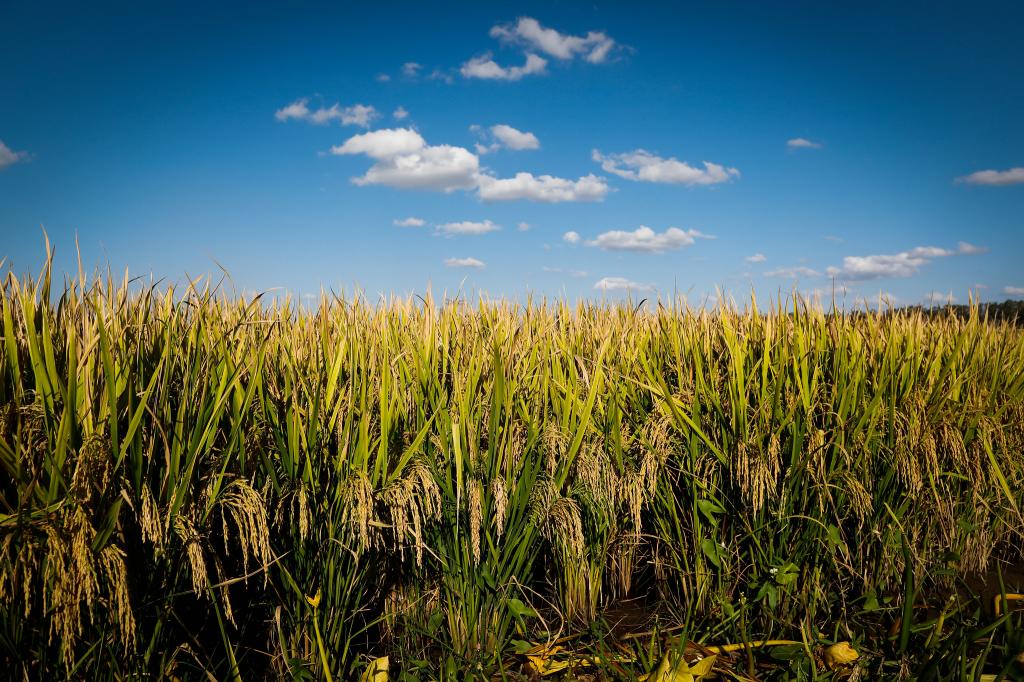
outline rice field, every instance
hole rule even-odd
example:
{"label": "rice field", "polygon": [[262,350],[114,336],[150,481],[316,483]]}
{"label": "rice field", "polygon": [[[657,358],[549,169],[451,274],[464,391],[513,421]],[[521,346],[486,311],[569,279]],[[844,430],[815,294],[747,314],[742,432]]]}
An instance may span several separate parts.
{"label": "rice field", "polygon": [[313,308],[239,295],[205,281],[179,288],[80,275],[55,284],[48,269],[35,278],[4,275],[0,367],[0,658],[11,679],[568,679],[601,680],[1022,679],[1024,563],[1024,331],[1011,322],[907,312],[830,314],[796,297],[759,309],[757,301],[705,311],[674,301],[619,304],[402,299],[377,302],[324,295]]}

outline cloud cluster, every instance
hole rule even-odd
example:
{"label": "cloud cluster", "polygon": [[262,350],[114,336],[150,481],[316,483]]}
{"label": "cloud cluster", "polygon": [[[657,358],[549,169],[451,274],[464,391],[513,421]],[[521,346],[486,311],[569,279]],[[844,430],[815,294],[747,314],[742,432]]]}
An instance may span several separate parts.
{"label": "cloud cluster", "polygon": [[356,185],[384,185],[404,189],[422,189],[449,192],[459,189],[475,190],[480,198],[486,201],[526,200],[549,203],[572,201],[600,201],[610,189],[604,179],[591,174],[574,180],[547,175],[535,176],[531,173],[521,172],[510,178],[499,178],[481,171],[478,156],[465,148],[451,145],[429,145],[419,132],[410,128],[378,129],[354,136],[329,150],[335,155],[365,155],[375,162],[365,174],[352,179]]}
{"label": "cloud cluster", "polygon": [[302,98],[280,109],[275,113],[275,117],[278,121],[285,122],[289,120],[301,120],[320,125],[323,125],[337,120],[341,125],[353,125],[365,128],[369,126],[373,120],[380,116],[374,107],[369,105],[357,104],[347,107],[342,107],[337,103],[328,108],[322,106],[314,110],[308,107],[309,98]]}
{"label": "cloud cluster", "polygon": [[0,139],[0,171],[17,163],[27,160],[30,156],[27,152],[21,151],[15,151],[11,149]]}
{"label": "cloud cluster", "polygon": [[976,185],[999,186],[1005,186],[1024,183],[1024,167],[1014,167],[1004,171],[990,170],[985,170],[979,171],[955,179],[959,183]]}
{"label": "cloud cluster", "polygon": [[525,61],[521,66],[503,66],[495,61],[491,51],[472,58],[461,65],[459,71],[464,78],[475,79],[517,81],[526,76],[545,74],[548,60],[538,54],[543,53],[558,60],[569,61],[579,57],[590,63],[596,64],[606,62],[618,44],[603,31],[591,31],[582,37],[564,34],[554,29],[542,26],[535,18],[521,17],[517,21],[492,27],[490,35],[506,44],[516,45],[523,48]]}
{"label": "cloud cluster", "polygon": [[920,269],[934,259],[962,255],[973,255],[983,253],[987,250],[965,242],[960,242],[956,250],[945,249],[931,246],[917,247],[913,249],[893,254],[884,254],[864,256],[850,256],[844,257],[842,265],[827,268],[826,272],[830,277],[847,280],[867,280],[883,278],[904,278],[916,275]]}
{"label": "cloud cluster", "polygon": [[479,172],[478,157],[464,148],[448,145],[429,146],[417,131],[407,128],[378,130],[354,136],[340,145],[331,148],[331,153],[337,155],[365,155],[376,161],[362,177],[352,178],[356,185],[385,185],[405,189],[425,189],[449,192],[458,189],[470,189],[476,185]]}
{"label": "cloud cluster", "polygon": [[516,44],[544,53],[561,60],[570,60],[580,56],[590,63],[604,63],[616,45],[615,41],[602,31],[590,31],[584,36],[575,36],[561,33],[554,29],[543,27],[536,19],[529,17],[521,17],[516,22],[494,26],[490,32],[490,36],[511,44]]}
{"label": "cloud cluster", "polygon": [[586,243],[590,246],[595,246],[605,250],[618,251],[628,251],[654,253],[662,253],[666,251],[675,250],[692,245],[699,238],[709,239],[713,238],[697,230],[685,230],[675,227],[670,227],[660,234],[646,226],[642,226],[633,231],[612,230],[601,234],[595,239]]}
{"label": "cloud cluster", "polygon": [[447,267],[458,268],[484,269],[487,265],[482,261],[472,257],[460,258],[453,257],[451,258],[447,258],[444,262]]}
{"label": "cloud cluster", "polygon": [[592,153],[592,159],[600,164],[603,170],[633,181],[690,185],[712,185],[727,182],[740,176],[740,172],[735,168],[728,168],[719,164],[703,161],[703,170],[673,157],[664,158],[651,153],[643,149],[617,154],[604,155],[596,148]]}

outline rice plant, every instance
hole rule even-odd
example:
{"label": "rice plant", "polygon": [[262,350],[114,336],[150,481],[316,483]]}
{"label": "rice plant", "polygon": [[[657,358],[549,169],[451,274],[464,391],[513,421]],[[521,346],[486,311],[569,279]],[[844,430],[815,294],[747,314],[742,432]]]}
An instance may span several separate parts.
{"label": "rice plant", "polygon": [[408,299],[379,302],[323,295],[312,311],[281,299],[237,295],[206,280],[166,288],[80,272],[55,290],[49,266],[35,278],[5,274],[0,368],[0,655],[12,676],[27,679],[173,677],[345,679],[458,679],[592,674],[609,679],[678,679],[722,673],[733,678],[893,677],[1022,674],[1020,592],[1024,592],[1024,334],[1013,320],[988,321],[976,307],[967,316],[825,311],[797,297],[769,307],[691,309],[681,300],[632,305]]}

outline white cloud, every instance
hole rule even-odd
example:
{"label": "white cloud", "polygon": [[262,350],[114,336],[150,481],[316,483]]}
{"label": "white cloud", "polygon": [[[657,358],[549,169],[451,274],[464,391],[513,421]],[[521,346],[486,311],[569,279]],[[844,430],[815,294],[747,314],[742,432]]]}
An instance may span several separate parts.
{"label": "white cloud", "polygon": [[394,225],[400,227],[422,227],[426,224],[423,219],[416,217],[408,217],[403,219],[395,219],[393,222]]}
{"label": "white cloud", "polygon": [[607,292],[610,291],[624,290],[649,291],[653,289],[652,285],[635,282],[622,277],[604,277],[594,284],[594,289]]}
{"label": "white cloud", "polygon": [[275,117],[278,121],[301,120],[321,125],[337,120],[343,125],[355,125],[361,127],[367,127],[379,114],[373,106],[358,104],[347,107],[342,107],[337,103],[328,108],[320,107],[312,111],[308,106],[308,98],[302,98],[280,109],[275,113]]}
{"label": "white cloud", "polygon": [[505,124],[497,124],[490,128],[491,133],[507,148],[511,150],[531,150],[538,149],[540,145],[538,138],[531,132],[523,132]]}
{"label": "white cloud", "polygon": [[11,149],[0,139],[0,170],[4,169],[29,158],[29,153],[22,151],[15,151]]}
{"label": "white cloud", "polygon": [[522,45],[538,50],[556,58],[566,60],[581,56],[591,63],[604,63],[616,42],[602,31],[590,31],[584,36],[574,36],[560,33],[556,30],[544,27],[535,19],[528,17],[521,17],[514,23],[494,26],[490,31],[490,35],[503,41]]}
{"label": "white cloud", "polygon": [[819,277],[821,273],[811,268],[803,266],[795,266],[793,267],[785,267],[770,271],[764,274],[769,277],[777,277],[789,279],[796,279],[802,277]]}
{"label": "white cloud", "polygon": [[478,191],[480,198],[486,201],[504,201],[522,199],[550,203],[570,201],[601,201],[610,189],[604,179],[590,174],[575,181],[548,175],[535,176],[527,172],[519,172],[512,178],[499,179],[489,176],[480,176]]}
{"label": "white cloud", "polygon": [[840,267],[829,267],[826,271],[830,277],[849,280],[866,280],[882,278],[904,278],[914,276],[933,259],[961,255],[974,255],[986,252],[987,249],[964,242],[960,242],[956,251],[932,246],[919,247],[894,254],[884,254],[864,256],[845,256]]}
{"label": "white cloud", "polygon": [[696,229],[684,230],[674,227],[668,227],[664,233],[658,233],[646,226],[642,225],[634,231],[613,230],[601,234],[594,240],[588,242],[588,246],[596,246],[605,250],[657,253],[679,249],[694,244],[697,238],[710,238]]}
{"label": "white cloud", "polygon": [[953,296],[952,292],[944,293],[936,291],[932,291],[925,295],[924,302],[929,305],[942,305],[955,303],[957,299]]}
{"label": "white cloud", "polygon": [[1016,297],[1024,297],[1024,287],[1007,286],[1003,288],[1003,293],[1009,296]]}
{"label": "white cloud", "polygon": [[460,258],[451,257],[444,260],[446,267],[461,268],[485,269],[486,265],[484,262],[472,257]]}
{"label": "white cloud", "polygon": [[437,226],[437,232],[448,236],[461,235],[479,235],[500,230],[500,226],[494,223],[490,220],[482,221],[470,221],[452,222],[441,224]]}
{"label": "white cloud", "polygon": [[836,243],[844,243],[845,240],[842,237],[834,235],[824,235],[822,239]]}
{"label": "white cloud", "polygon": [[405,189],[424,189],[444,191],[476,189],[480,198],[486,201],[505,201],[521,199],[551,203],[569,201],[600,201],[610,189],[604,179],[591,174],[574,181],[548,175],[535,176],[522,171],[511,178],[499,178],[480,172],[479,157],[465,148],[448,145],[429,146],[418,132],[409,127],[377,130],[353,136],[340,145],[332,147],[330,152],[335,155],[365,155],[376,161],[365,174],[352,180],[357,185],[379,184]]}
{"label": "white cloud", "polygon": [[422,67],[419,63],[413,62],[405,62],[402,67],[402,73],[404,77],[412,78],[417,76]]}
{"label": "white cloud", "polygon": [[619,154],[604,155],[596,148],[592,153],[592,159],[601,164],[603,170],[634,181],[692,185],[710,185],[727,182],[741,175],[738,170],[710,162],[703,161],[704,170],[672,157],[666,159],[641,149]]}
{"label": "white cloud", "polygon": [[391,79],[391,75],[384,73],[380,73],[374,78],[379,82],[389,82]]}
{"label": "white cloud", "polygon": [[802,137],[787,139],[787,147],[791,149],[799,149],[803,148],[810,149],[820,149],[823,145],[820,143],[812,141]]}
{"label": "white cloud", "polygon": [[976,185],[999,186],[1005,186],[1024,183],[1024,167],[1014,167],[1004,171],[990,170],[984,170],[975,172],[968,175],[957,178],[955,182]]}
{"label": "white cloud", "polygon": [[428,146],[422,136],[414,130],[405,128],[379,130],[354,136],[341,145],[332,147],[331,153],[338,155],[365,154],[377,162],[363,175],[352,180],[356,185],[380,184],[405,189],[427,189],[445,191],[457,189],[470,189],[478,183],[479,165],[478,157],[464,148],[447,145]]}
{"label": "white cloud", "polygon": [[753,263],[761,263],[766,261],[767,259],[765,255],[761,253],[756,253],[755,255],[749,256],[744,259],[746,262]]}
{"label": "white cloud", "polygon": [[394,119],[399,121],[404,119],[408,117],[409,113],[403,106],[399,106],[393,111],[392,115]]}
{"label": "white cloud", "polygon": [[563,241],[564,241],[570,244],[576,244],[580,242],[581,238],[578,232],[574,231],[569,231],[563,234]]}
{"label": "white cloud", "polygon": [[525,76],[544,73],[548,61],[534,54],[527,54],[525,63],[521,66],[504,67],[496,63],[492,58],[491,53],[486,53],[469,60],[460,67],[460,72],[464,78],[476,78],[480,79],[518,81]]}
{"label": "white cloud", "polygon": [[543,266],[541,271],[548,273],[553,273],[558,274],[563,273],[575,278],[583,278],[588,276],[588,272],[580,270],[566,270],[559,267]]}
{"label": "white cloud", "polygon": [[524,222],[519,222],[517,226],[518,231],[528,231],[531,227],[530,223]]}

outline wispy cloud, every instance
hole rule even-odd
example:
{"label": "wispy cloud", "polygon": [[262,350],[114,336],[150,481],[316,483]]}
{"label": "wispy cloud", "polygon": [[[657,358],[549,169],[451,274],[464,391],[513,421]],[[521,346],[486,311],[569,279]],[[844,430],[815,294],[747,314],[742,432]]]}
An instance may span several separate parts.
{"label": "wispy cloud", "polygon": [[529,223],[525,222],[519,222],[517,226],[518,231],[523,231],[523,232],[527,231],[531,229],[531,225]]}
{"label": "wispy cloud", "polygon": [[675,227],[670,227],[660,234],[646,226],[642,226],[633,231],[612,230],[601,234],[593,240],[586,243],[590,246],[595,246],[605,250],[618,251],[629,251],[653,253],[662,253],[666,251],[676,250],[694,244],[698,238],[708,239],[714,238],[695,229],[685,230]]}
{"label": "wispy cloud", "polygon": [[403,120],[409,116],[409,112],[402,106],[399,106],[393,111],[392,116],[395,120],[399,121]]}
{"label": "wispy cloud", "polygon": [[642,149],[624,153],[605,155],[595,148],[592,152],[592,159],[600,164],[603,170],[633,181],[690,185],[712,185],[727,182],[741,175],[737,169],[706,161],[703,162],[703,169],[691,165],[674,157],[664,158]]}
{"label": "wispy cloud", "polygon": [[821,143],[815,142],[805,138],[799,137],[787,140],[787,147],[790,149],[819,149],[823,146]]}
{"label": "wispy cloud", "polygon": [[358,104],[346,107],[342,107],[337,103],[328,108],[322,106],[311,110],[308,105],[309,98],[301,98],[275,112],[275,117],[278,121],[285,122],[289,120],[300,120],[320,125],[323,125],[337,120],[341,125],[353,125],[366,128],[375,119],[380,115],[373,106]]}
{"label": "wispy cloud", "polygon": [[405,62],[402,67],[402,75],[408,78],[415,78],[419,73],[422,68],[421,64],[414,62]]}
{"label": "wispy cloud", "polygon": [[488,219],[483,221],[465,221],[444,223],[437,225],[437,233],[448,236],[463,235],[481,235],[500,230],[502,228]]}
{"label": "wispy cloud", "polygon": [[446,267],[457,268],[461,268],[484,269],[487,265],[482,261],[472,257],[459,258],[451,257],[444,260]]}
{"label": "wispy cloud", "polygon": [[938,305],[953,304],[958,300],[953,296],[952,292],[944,293],[936,291],[932,291],[925,295],[924,302],[929,305]]}
{"label": "wispy cloud", "polygon": [[1009,296],[1016,297],[1024,297],[1024,287],[1008,286],[1003,287],[1003,293]]}
{"label": "wispy cloud", "polygon": [[393,222],[394,225],[400,227],[422,227],[426,224],[423,219],[416,217],[408,217],[403,219],[395,219]]}
{"label": "wispy cloud", "polygon": [[761,263],[766,261],[767,259],[765,255],[761,253],[757,253],[747,257],[744,260],[749,263]]}
{"label": "wispy cloud", "polygon": [[536,19],[529,17],[521,17],[515,22],[495,26],[490,30],[490,35],[505,42],[524,46],[529,49],[537,50],[557,59],[568,60],[580,57],[591,63],[601,63],[606,61],[616,45],[615,41],[602,31],[591,31],[582,37],[564,34],[554,29],[543,27]]}
{"label": "wispy cloud", "polygon": [[633,281],[623,277],[603,277],[594,284],[593,289],[606,292],[617,291],[650,291],[654,289],[651,285]]}
{"label": "wispy cloud", "polygon": [[1024,183],[1024,167],[1014,167],[1003,171],[991,170],[984,170],[975,172],[968,175],[957,178],[956,182],[965,184],[993,186],[1005,186]]}
{"label": "wispy cloud", "polygon": [[28,160],[30,157],[29,153],[24,151],[15,151],[10,148],[0,139],[0,171],[17,163]]}
{"label": "wispy cloud", "polygon": [[460,72],[464,78],[473,79],[519,81],[525,76],[542,74],[546,71],[547,60],[534,54],[528,54],[523,65],[510,67],[502,66],[495,62],[491,53],[484,53],[465,62],[460,68]]}
{"label": "wispy cloud", "polygon": [[955,250],[947,249],[931,246],[917,247],[913,249],[893,254],[884,254],[864,256],[850,256],[844,257],[842,265],[827,268],[826,273],[831,277],[848,280],[866,280],[884,278],[904,278],[916,275],[921,268],[935,259],[961,255],[973,255],[985,253],[987,249],[964,242],[960,242]]}
{"label": "wispy cloud", "polygon": [[820,272],[805,266],[793,266],[789,267],[783,267],[770,271],[764,273],[769,277],[775,277],[789,279],[797,279],[803,277],[811,278],[821,276]]}

